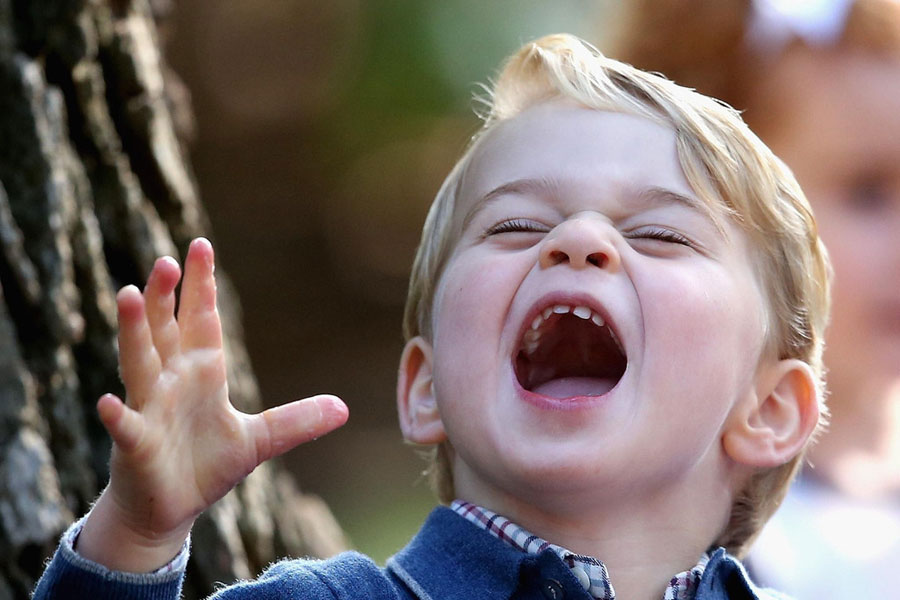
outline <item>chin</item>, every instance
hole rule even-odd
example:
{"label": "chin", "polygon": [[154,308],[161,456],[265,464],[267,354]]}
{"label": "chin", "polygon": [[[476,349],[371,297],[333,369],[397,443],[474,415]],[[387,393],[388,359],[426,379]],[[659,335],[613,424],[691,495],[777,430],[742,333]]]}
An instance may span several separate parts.
{"label": "chin", "polygon": [[535,444],[525,451],[518,452],[513,460],[504,460],[503,466],[507,472],[506,476],[517,481],[519,485],[537,490],[544,490],[558,493],[568,491],[580,491],[617,485],[634,469],[629,460],[620,460],[621,452],[603,451],[595,443],[588,454],[582,447],[571,446],[562,448],[551,440],[544,444]]}

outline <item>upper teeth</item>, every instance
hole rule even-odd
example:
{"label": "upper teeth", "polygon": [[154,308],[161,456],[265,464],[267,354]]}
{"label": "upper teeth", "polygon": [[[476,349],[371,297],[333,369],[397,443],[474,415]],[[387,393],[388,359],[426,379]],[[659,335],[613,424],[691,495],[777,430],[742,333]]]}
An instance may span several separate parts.
{"label": "upper teeth", "polygon": [[[558,304],[546,308],[533,320],[530,330],[524,335],[524,346],[527,353],[531,354],[537,349],[542,334],[541,330],[541,326],[549,319],[552,314],[566,314],[571,312],[575,316],[585,320],[589,320],[597,326],[604,326],[605,322],[603,318],[586,306],[579,305],[573,306]],[[610,328],[609,332],[620,352],[625,353],[614,332]]]}

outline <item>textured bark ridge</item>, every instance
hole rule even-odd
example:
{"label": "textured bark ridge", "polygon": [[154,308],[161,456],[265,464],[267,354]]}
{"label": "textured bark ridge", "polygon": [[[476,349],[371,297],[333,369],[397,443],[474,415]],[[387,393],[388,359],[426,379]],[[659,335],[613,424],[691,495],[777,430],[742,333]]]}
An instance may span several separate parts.
{"label": "textured bark ridge", "polygon": [[[60,533],[77,516],[85,512],[106,481],[109,443],[93,407],[103,392],[123,393],[116,371],[115,289],[130,283],[141,285],[157,255],[180,256],[193,236],[210,234],[187,158],[185,141],[190,115],[182,85],[167,68],[160,53],[157,24],[166,4],[135,0],[0,0],[0,299],[0,600],[27,597]],[[285,555],[329,555],[346,547],[343,535],[321,500],[301,494],[285,471],[276,464],[265,464],[199,520],[193,534],[195,548],[184,593],[188,599],[211,593],[214,583],[252,576],[272,560]],[[218,268],[220,303],[231,370],[229,384],[234,405],[252,413],[262,407],[242,339],[239,307],[226,275]]]}

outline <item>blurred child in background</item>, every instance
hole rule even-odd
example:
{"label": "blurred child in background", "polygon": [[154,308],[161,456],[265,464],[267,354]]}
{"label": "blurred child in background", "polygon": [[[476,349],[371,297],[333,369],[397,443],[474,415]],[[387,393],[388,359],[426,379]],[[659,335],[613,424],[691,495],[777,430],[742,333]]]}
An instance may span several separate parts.
{"label": "blurred child in background", "polygon": [[760,580],[803,598],[897,598],[894,570],[900,562],[900,2],[891,0],[637,0],[628,3],[611,54],[640,68],[658,71],[680,83],[722,100],[742,111],[748,124],[791,167],[812,204],[835,270],[833,317],[827,336],[826,360],[831,418],[830,431],[814,446],[807,469],[757,543],[751,561]]}

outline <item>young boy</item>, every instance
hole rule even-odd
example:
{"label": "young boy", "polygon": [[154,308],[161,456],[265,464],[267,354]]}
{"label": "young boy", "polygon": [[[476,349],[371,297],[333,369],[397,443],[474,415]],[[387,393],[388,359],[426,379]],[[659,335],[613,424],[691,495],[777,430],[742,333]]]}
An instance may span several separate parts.
{"label": "young boy", "polygon": [[[753,586],[737,559],[779,502],[821,415],[821,350],[827,311],[827,260],[806,201],[790,173],[746,128],[734,111],[706,97],[603,57],[573,37],[559,35],[527,45],[507,63],[496,84],[484,128],[448,177],[431,208],[413,269],[398,386],[400,424],[407,441],[437,446],[434,472],[442,501],[458,500],[434,511],[414,540],[382,569],[360,554],[348,553],[327,561],[284,561],[257,579],[219,592],[219,598],[618,598],[644,600],[776,597]],[[318,396],[252,416],[237,413],[228,403],[209,243],[198,239],[187,255],[178,321],[172,316],[179,266],[170,258],[159,259],[142,294],[131,286],[119,292],[121,370],[128,403],[105,395],[97,407],[114,441],[110,484],[86,518],[69,530],[37,589],[36,597],[177,598],[192,520],[262,461],[343,424],[347,409],[334,397]]]}

